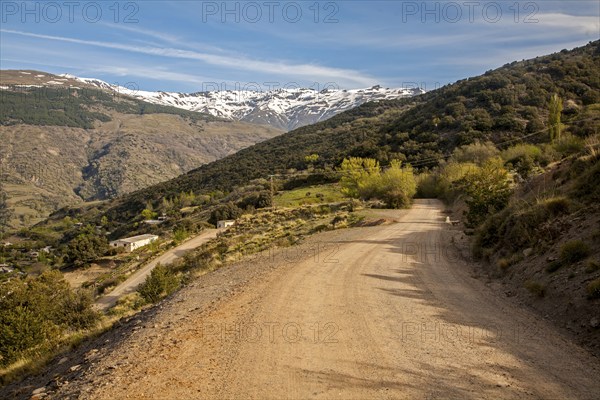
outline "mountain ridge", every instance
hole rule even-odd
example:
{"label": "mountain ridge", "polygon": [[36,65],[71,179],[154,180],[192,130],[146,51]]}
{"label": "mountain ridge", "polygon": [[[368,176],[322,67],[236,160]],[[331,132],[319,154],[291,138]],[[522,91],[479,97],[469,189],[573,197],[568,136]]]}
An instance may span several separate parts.
{"label": "mountain ridge", "polygon": [[384,88],[378,85],[362,89],[325,89],[319,90],[308,88],[280,88],[272,90],[227,90],[205,91],[189,93],[157,91],[144,91],[111,84],[95,78],[84,78],[63,73],[62,78],[71,79],[106,90],[130,96],[154,104],[177,107],[185,110],[209,114],[216,117],[253,123],[270,125],[276,128],[289,131],[299,127],[323,121],[339,113],[371,101],[388,100],[416,96],[426,92],[420,88]]}
{"label": "mountain ridge", "polygon": [[375,158],[384,165],[395,159],[423,168],[434,167],[458,146],[488,140],[493,142],[542,141],[540,133],[547,128],[548,105],[553,94],[558,93],[566,104],[563,122],[569,126],[566,132],[583,137],[600,128],[600,84],[597,67],[600,56],[600,40],[581,47],[527,60],[513,62],[479,76],[462,80],[416,97],[366,103],[316,124],[299,128],[242,150],[223,159],[202,166],[166,182],[131,193],[110,203],[106,212],[110,219],[128,219],[138,214],[148,201],[158,204],[160,199],[182,192],[230,191],[237,185],[245,185],[252,180],[292,169],[306,169],[305,156],[316,153],[320,156],[314,168],[335,168],[345,157],[352,156]]}
{"label": "mountain ridge", "polygon": [[115,95],[77,81],[35,71],[5,71],[0,75],[0,138],[0,185],[7,194],[9,207],[14,211],[11,223],[13,227],[27,226],[36,223],[61,207],[79,205],[87,201],[110,199],[177,176],[201,165],[223,157],[258,142],[279,135],[282,131],[268,126],[221,119],[205,114],[151,104],[125,96]]}

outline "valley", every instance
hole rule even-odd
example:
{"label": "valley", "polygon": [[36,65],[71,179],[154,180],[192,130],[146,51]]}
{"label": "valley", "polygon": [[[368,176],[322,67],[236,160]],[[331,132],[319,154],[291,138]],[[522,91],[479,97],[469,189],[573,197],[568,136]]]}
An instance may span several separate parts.
{"label": "valley", "polygon": [[297,89],[262,93],[214,92],[135,92],[97,80],[12,69],[2,80],[0,220],[0,397],[22,399],[203,398],[392,398],[595,398],[600,390],[600,143],[600,41],[512,63],[425,93],[381,88],[316,91]]}
{"label": "valley", "polygon": [[[56,88],[43,86],[49,78],[61,79],[54,75],[36,74],[24,75],[16,71],[3,71],[0,84],[12,85],[14,92],[2,88],[0,96],[24,102],[23,107],[36,107],[36,103],[43,104],[54,95],[63,96],[68,101],[83,90],[84,100],[74,107],[74,114],[92,107],[103,112],[104,118],[95,121],[89,126],[65,126],[51,121],[35,123],[32,119],[0,125],[0,134],[3,139],[0,145],[0,162],[4,189],[7,193],[10,207],[15,210],[11,226],[31,226],[62,207],[78,205],[87,202],[114,198],[178,176],[202,165],[234,153],[238,150],[281,134],[283,132],[267,126],[221,120],[197,113],[190,115],[173,113],[171,109],[159,109],[152,113],[136,112],[121,108],[128,105],[128,99],[110,95],[99,103],[94,96],[105,93],[90,87]],[[30,76],[46,76],[42,82],[32,81]],[[23,82],[36,83],[36,87],[22,88]]]}

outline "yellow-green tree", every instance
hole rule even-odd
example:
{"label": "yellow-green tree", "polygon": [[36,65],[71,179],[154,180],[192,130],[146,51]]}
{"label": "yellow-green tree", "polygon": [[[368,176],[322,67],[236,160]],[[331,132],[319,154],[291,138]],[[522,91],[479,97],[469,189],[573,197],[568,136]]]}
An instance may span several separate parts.
{"label": "yellow-green tree", "polygon": [[410,166],[402,167],[401,161],[397,160],[393,160],[389,168],[382,173],[381,180],[381,186],[379,192],[381,199],[385,201],[387,207],[392,208],[405,208],[411,205],[412,199],[416,193],[417,186],[412,167]]}
{"label": "yellow-green tree", "polygon": [[349,197],[367,199],[371,198],[380,178],[380,167],[378,161],[372,159],[357,157],[351,157],[343,160],[340,169],[342,176],[340,183],[342,187],[342,193]]}
{"label": "yellow-green tree", "polygon": [[365,159],[358,157],[352,157],[344,160],[341,166],[342,178],[340,182],[342,187],[342,191],[346,196],[365,200],[376,198],[385,201],[386,205],[391,208],[401,208],[409,206],[413,197],[416,192],[416,183],[411,166],[402,167],[401,161],[393,160],[389,168],[382,172],[378,162],[373,159]]}
{"label": "yellow-green tree", "polygon": [[561,98],[557,94],[553,94],[550,100],[549,113],[548,121],[550,137],[552,144],[555,140],[560,139],[561,133],[561,115],[563,108],[563,103]]}
{"label": "yellow-green tree", "polygon": [[465,202],[469,208],[466,214],[467,219],[466,226],[474,228],[484,222],[487,217],[503,209],[507,206],[512,190],[510,184],[510,177],[508,172],[503,166],[501,160],[489,160],[480,168],[474,169],[466,175],[460,181],[465,198]]}

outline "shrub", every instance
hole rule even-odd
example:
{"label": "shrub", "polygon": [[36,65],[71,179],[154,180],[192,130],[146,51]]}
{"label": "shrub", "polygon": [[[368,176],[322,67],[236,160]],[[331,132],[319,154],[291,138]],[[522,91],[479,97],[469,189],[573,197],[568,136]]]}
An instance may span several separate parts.
{"label": "shrub", "polygon": [[560,215],[569,214],[572,203],[570,199],[563,197],[555,197],[557,198],[552,198],[545,200],[544,205],[545,207],[551,215],[556,216]]}
{"label": "shrub", "polygon": [[502,158],[505,162],[506,165],[509,165],[521,175],[525,177],[529,176],[536,164],[541,164],[542,156],[542,150],[537,146],[530,144],[520,144],[513,146],[502,152]]}
{"label": "shrub", "polygon": [[586,264],[586,269],[584,270],[588,273],[592,273],[598,270],[600,270],[600,263],[599,263],[595,260],[588,260],[590,261]]}
{"label": "shrub", "polygon": [[465,201],[468,207],[466,214],[467,220],[467,227],[473,228],[478,226],[489,216],[505,208],[512,192],[509,182],[508,172],[503,168],[498,166],[493,162],[489,162],[480,169],[467,174],[461,181],[461,185],[467,197]]}
{"label": "shrub", "polygon": [[92,309],[91,296],[85,292],[77,293],[72,290],[59,271],[47,271],[35,278],[29,277],[25,279],[15,278],[0,286],[0,365],[6,365],[28,355],[43,353],[55,346],[62,335],[68,331],[89,328],[95,325],[100,316]]}
{"label": "shrub", "polygon": [[554,260],[556,261],[552,261],[546,268],[546,270],[548,273],[552,273],[556,271],[562,267],[562,262],[558,260]]}
{"label": "shrub", "polygon": [[401,167],[400,161],[392,161],[390,167],[382,174],[382,186],[379,190],[378,197],[385,201],[388,208],[405,208],[410,206],[412,199],[416,193],[416,183],[413,172],[412,167]]}
{"label": "shrub", "polygon": [[352,157],[344,160],[340,169],[343,175],[341,181],[342,191],[345,195],[366,200],[376,198],[384,201],[389,208],[403,208],[409,206],[413,197],[416,192],[416,183],[411,166],[402,167],[400,161],[395,160],[391,162],[390,167],[382,173],[376,160],[365,158]]}
{"label": "shrub", "polygon": [[472,144],[461,146],[454,150],[451,159],[452,161],[460,163],[474,163],[478,165],[482,165],[488,160],[498,156],[499,152],[495,145],[490,142],[481,143],[477,142]]}
{"label": "shrub", "polygon": [[189,235],[188,231],[182,228],[180,228],[173,231],[173,238],[176,243],[179,243],[186,239]]}
{"label": "shrub", "polygon": [[572,264],[581,260],[587,257],[591,253],[589,246],[584,242],[580,240],[573,240],[563,244],[560,250],[560,260],[564,263]]}
{"label": "shrub", "polygon": [[590,299],[600,298],[600,278],[598,278],[589,283],[586,288],[588,295]]}
{"label": "shrub", "polygon": [[591,202],[596,201],[600,201],[600,186],[598,183],[600,180],[600,159],[596,159],[586,170],[577,180],[575,184],[575,191],[576,195],[583,199]]}
{"label": "shrub", "polygon": [[221,206],[220,206],[212,211],[209,220],[210,223],[216,226],[217,222],[220,220],[236,219],[242,215],[243,211],[238,207],[234,204],[230,202]]}
{"label": "shrub", "polygon": [[554,147],[558,153],[564,157],[575,154],[581,153],[585,149],[585,145],[584,141],[580,138],[575,136],[569,135],[565,135],[556,141]]}
{"label": "shrub", "polygon": [[535,145],[531,144],[517,144],[503,151],[501,154],[502,159],[507,162],[512,162],[519,159],[524,157],[528,157],[534,160],[539,160],[542,155],[542,150]]}
{"label": "shrub", "polygon": [[138,291],[144,300],[149,303],[155,303],[174,292],[179,286],[180,280],[170,269],[160,264],[158,264],[140,287]]}
{"label": "shrub", "polygon": [[505,271],[511,266],[511,262],[509,259],[505,258],[501,258],[497,260],[497,265],[500,270]]}
{"label": "shrub", "polygon": [[545,287],[541,284],[537,282],[529,280],[527,281],[526,281],[524,285],[527,290],[532,294],[538,297],[544,297],[545,295]]}

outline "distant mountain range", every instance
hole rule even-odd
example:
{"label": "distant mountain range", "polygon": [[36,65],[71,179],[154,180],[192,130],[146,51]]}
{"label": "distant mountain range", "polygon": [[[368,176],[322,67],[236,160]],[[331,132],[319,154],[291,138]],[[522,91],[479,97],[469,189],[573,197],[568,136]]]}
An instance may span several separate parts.
{"label": "distant mountain range", "polygon": [[289,130],[326,120],[339,113],[371,101],[388,100],[409,97],[425,93],[422,88],[405,88],[393,89],[374,86],[370,88],[349,90],[327,89],[319,91],[307,88],[293,89],[279,89],[267,91],[225,90],[187,93],[157,91],[153,92],[134,90],[91,78],[82,78],[66,74],[63,78],[77,81],[106,90],[128,95],[147,102],[160,105],[177,107],[182,109],[209,114],[220,118],[269,125],[279,129]]}
{"label": "distant mountain range", "polygon": [[31,225],[43,219],[50,213],[64,206],[81,204],[85,201],[109,199],[167,180],[256,143],[281,134],[282,130],[268,126],[228,120],[201,113],[152,104],[131,97],[118,95],[77,80],[37,71],[1,70],[0,78],[0,179],[15,217],[11,224],[15,227]]}
{"label": "distant mountain range", "polygon": [[277,136],[287,130],[321,121],[370,101],[396,99],[423,93],[421,89],[388,89],[377,86],[368,89],[342,90],[284,89],[264,92],[238,91],[218,91],[187,94],[181,93],[135,91],[96,79],[82,78],[67,74],[57,75],[31,70],[3,70],[0,76],[0,170],[4,188],[8,193],[10,206],[16,210],[14,226],[31,225],[62,206],[79,204],[83,201],[110,199],[164,181],[261,141]]}

